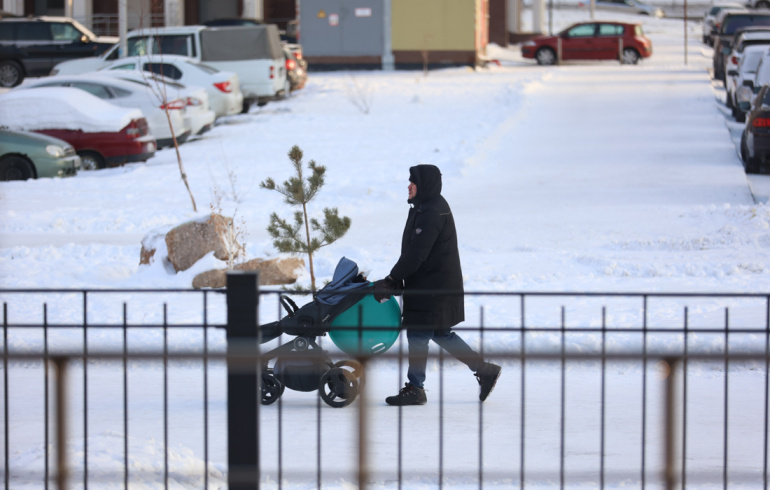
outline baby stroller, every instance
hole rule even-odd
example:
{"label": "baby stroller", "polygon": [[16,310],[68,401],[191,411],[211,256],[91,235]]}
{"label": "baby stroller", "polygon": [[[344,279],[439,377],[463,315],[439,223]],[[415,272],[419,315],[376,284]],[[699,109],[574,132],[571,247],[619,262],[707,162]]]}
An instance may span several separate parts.
{"label": "baby stroller", "polygon": [[262,344],[278,338],[282,333],[296,337],[264,354],[260,387],[262,405],[273,404],[283,393],[285,388],[307,392],[318,390],[321,397],[328,405],[337,408],[347,406],[355,400],[364,381],[362,364],[353,359],[334,362],[316,342],[316,337],[328,334],[338,348],[350,356],[368,356],[381,354],[394,344],[399,334],[401,312],[397,301],[393,298],[383,303],[376,302],[372,294],[373,285],[358,271],[357,263],[343,257],[336,267],[332,281],[319,291],[311,302],[299,307],[287,296],[282,295],[279,301],[288,314],[278,321],[259,326]]}

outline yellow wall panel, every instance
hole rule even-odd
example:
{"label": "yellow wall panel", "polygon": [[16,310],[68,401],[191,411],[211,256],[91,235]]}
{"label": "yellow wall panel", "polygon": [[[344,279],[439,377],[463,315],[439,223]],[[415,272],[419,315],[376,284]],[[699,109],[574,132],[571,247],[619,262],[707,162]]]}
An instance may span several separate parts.
{"label": "yellow wall panel", "polygon": [[445,50],[454,50],[471,51],[475,50],[475,37],[477,0],[392,0],[392,47],[393,51],[402,50],[428,51]]}

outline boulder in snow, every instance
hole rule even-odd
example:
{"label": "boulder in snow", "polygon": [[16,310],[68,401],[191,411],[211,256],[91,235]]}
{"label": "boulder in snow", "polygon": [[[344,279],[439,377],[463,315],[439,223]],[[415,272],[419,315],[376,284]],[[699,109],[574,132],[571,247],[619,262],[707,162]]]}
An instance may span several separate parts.
{"label": "boulder in snow", "polygon": [[[260,272],[259,281],[260,286],[291,284],[295,283],[298,277],[298,271],[304,268],[304,262],[301,258],[291,257],[289,258],[276,258],[267,260],[261,259],[254,259],[247,262],[235,265],[233,269],[241,271],[252,271],[256,270]],[[215,269],[198,274],[193,280],[192,286],[197,289],[204,288],[224,288],[226,285],[226,279],[227,269]]]}

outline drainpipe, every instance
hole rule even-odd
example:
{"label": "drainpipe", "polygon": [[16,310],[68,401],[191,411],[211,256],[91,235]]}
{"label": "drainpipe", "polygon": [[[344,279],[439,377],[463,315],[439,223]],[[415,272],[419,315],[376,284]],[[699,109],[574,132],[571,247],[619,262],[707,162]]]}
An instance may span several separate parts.
{"label": "drainpipe", "polygon": [[395,69],[394,58],[392,51],[392,0],[383,0],[383,43],[382,66],[382,71],[391,71]]}

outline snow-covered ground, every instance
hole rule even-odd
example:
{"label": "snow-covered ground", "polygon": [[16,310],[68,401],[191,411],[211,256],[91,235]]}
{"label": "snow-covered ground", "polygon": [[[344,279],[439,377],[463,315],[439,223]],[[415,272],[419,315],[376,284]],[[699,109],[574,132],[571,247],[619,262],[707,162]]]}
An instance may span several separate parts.
{"label": "snow-covered ground", "polygon": [[[722,90],[708,79],[712,50],[700,44],[700,25],[671,19],[630,18],[598,12],[596,17],[640,20],[653,43],[654,56],[635,67],[594,61],[544,68],[520,57],[518,48],[490,47],[490,57],[501,61],[484,69],[454,68],[429,72],[312,72],[308,86],[287,100],[220,121],[212,131],[180,148],[199,213],[193,212],[172,150],[163,150],[146,163],[79,174],[76,178],[0,183],[0,288],[190,288],[194,274],[220,265],[210,256],[188,271],[171,275],[159,264],[139,266],[140,241],[151,230],[202,216],[221,188],[223,212],[244,221],[248,258],[277,256],[266,229],[270,212],[292,213],[277,194],[258,187],[269,176],[280,182],[291,174],[287,152],[296,143],[309,159],[327,167],[327,183],[309,209],[313,214],[332,206],[353,220],[348,235],[316,254],[316,275],[328,281],[340,256],[353,259],[375,279],[385,276],[397,258],[406,207],[408,167],[424,162],[439,165],[457,224],[466,290],[488,292],[577,292],[768,293],[770,289],[770,206],[766,206],[769,176],[745,176],[733,142],[738,129],[721,108]],[[437,488],[442,467],[445,487],[477,489],[479,460],[483,452],[484,487],[518,487],[521,470],[521,366],[502,355],[520,349],[522,337],[516,330],[484,333],[484,349],[504,365],[503,375],[480,416],[475,378],[456,362],[430,363],[427,406],[398,412],[382,402],[404,382],[397,363],[382,360],[369,367],[367,389],[372,488],[396,488],[400,459],[406,488]],[[612,362],[606,372],[606,431],[602,432],[600,366],[592,363],[571,363],[566,372],[564,466],[569,487],[594,488],[600,481],[600,459],[605,456],[607,486],[638,488],[643,457],[650,486],[661,486],[661,378],[657,364],[651,364],[648,373],[646,446],[642,452],[640,364]],[[724,419],[730,423],[728,466],[733,485],[751,489],[762,482],[765,370],[736,362],[729,374],[729,415],[725,415],[723,365],[692,365],[688,372],[687,469],[691,485],[721,486]],[[284,487],[314,488],[319,459],[324,488],[354,488],[356,410],[319,406],[315,394],[286,391],[280,403],[261,410],[264,486],[276,487],[279,431]],[[524,448],[527,487],[548,488],[560,482],[560,364],[527,365]],[[169,377],[169,462],[172,488],[200,488],[204,474],[202,368],[172,362]],[[163,484],[162,365],[136,362],[129,369],[129,455],[133,488],[159,488]],[[88,439],[90,486],[107,487],[104,476],[122,481],[123,445],[122,372],[119,365],[100,362],[88,368]],[[685,305],[690,329],[724,326],[727,306],[731,328],[757,329],[757,334],[734,334],[729,349],[763,352],[767,309],[763,299],[651,300],[648,326],[682,328]],[[42,471],[42,369],[33,365],[13,365],[8,374],[11,477]],[[104,294],[89,295],[87,322],[121,325],[125,301],[130,324],[160,324],[166,300],[170,325],[202,323],[200,295]],[[600,326],[603,304],[609,327],[641,327],[640,300],[567,296],[531,299],[524,314],[526,326],[559,327],[564,304],[567,326]],[[82,297],[77,294],[5,294],[9,323],[41,323],[45,301],[49,323],[82,324]],[[226,483],[226,388],[222,364],[212,362],[209,378],[209,484],[214,489]],[[487,326],[519,328],[522,317],[518,297],[478,296],[467,297],[465,327]],[[77,473],[84,452],[82,367],[74,366],[72,387],[71,464]],[[7,338],[10,352],[37,351],[43,343],[40,329],[13,329]],[[129,348],[160,350],[164,332],[156,328],[136,329],[129,333]],[[89,329],[89,351],[122,346],[121,330]],[[200,328],[169,332],[170,349],[201,349]],[[82,349],[82,330],[68,329],[50,333],[49,344],[56,349]],[[690,348],[703,352],[723,352],[724,336],[702,333],[689,336]],[[609,351],[641,351],[641,334],[611,334],[606,345]],[[601,334],[568,335],[568,350],[598,353]],[[561,344],[558,332],[526,334],[527,349],[552,350]],[[683,336],[660,333],[649,337],[649,345],[660,351],[682,352]],[[554,29],[588,18],[588,11],[555,10]],[[211,325],[225,323],[222,297],[213,295],[206,318]],[[210,331],[209,350],[223,352],[224,332]],[[274,320],[278,309],[268,301],[260,320]],[[480,334],[470,330],[462,335],[479,348]],[[443,417],[443,452],[439,453],[439,409]],[[316,454],[317,427],[321,427],[321,454]]]}

